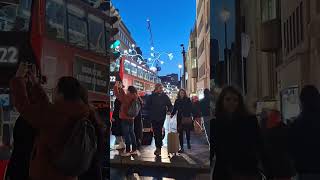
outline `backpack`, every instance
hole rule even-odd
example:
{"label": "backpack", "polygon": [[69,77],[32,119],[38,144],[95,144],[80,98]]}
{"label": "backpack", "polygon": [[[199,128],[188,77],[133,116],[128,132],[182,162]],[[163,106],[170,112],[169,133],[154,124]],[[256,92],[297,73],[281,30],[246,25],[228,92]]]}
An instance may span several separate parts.
{"label": "backpack", "polygon": [[139,113],[141,109],[141,104],[139,100],[140,99],[137,99],[133,101],[130,106],[128,110],[127,116],[128,115],[129,117],[136,118],[134,117],[138,116]]}
{"label": "backpack", "polygon": [[73,128],[69,137],[61,150],[52,160],[54,167],[65,175],[68,176],[78,176],[82,174],[88,170],[97,151],[97,139],[94,126],[92,122],[86,117],[76,122]]}

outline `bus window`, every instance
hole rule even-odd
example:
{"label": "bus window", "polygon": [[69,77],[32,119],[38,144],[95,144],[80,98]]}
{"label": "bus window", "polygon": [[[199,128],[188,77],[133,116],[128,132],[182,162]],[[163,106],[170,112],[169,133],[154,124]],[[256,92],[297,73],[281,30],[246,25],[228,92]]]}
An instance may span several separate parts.
{"label": "bus window", "polygon": [[32,0],[20,0],[20,1],[19,5],[9,5],[4,3],[0,3],[0,31],[29,31],[30,13]]}
{"label": "bus window", "polygon": [[65,27],[66,15],[65,11],[64,4],[63,0],[47,0],[46,3],[46,25],[47,35],[52,38],[55,38],[60,40],[64,40],[65,38]]}
{"label": "bus window", "polygon": [[69,4],[68,5],[68,29],[69,39],[69,43],[82,48],[88,49],[87,33],[88,31],[86,18],[85,13],[83,10],[73,5]]}
{"label": "bus window", "polygon": [[129,61],[125,60],[124,65],[124,67],[125,73],[130,74],[131,74],[131,65]]}
{"label": "bus window", "polygon": [[100,53],[104,54],[105,52],[105,36],[104,31],[103,20],[102,19],[92,15],[90,15],[88,16],[89,32],[90,50]]}

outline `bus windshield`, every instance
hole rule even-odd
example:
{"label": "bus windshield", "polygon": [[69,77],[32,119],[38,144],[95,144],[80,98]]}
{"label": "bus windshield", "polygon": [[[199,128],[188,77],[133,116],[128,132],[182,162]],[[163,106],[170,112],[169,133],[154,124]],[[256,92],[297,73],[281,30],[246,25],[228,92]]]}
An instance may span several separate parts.
{"label": "bus windshield", "polygon": [[0,31],[6,31],[4,32],[13,31],[23,31],[25,32],[29,30],[29,25],[31,14],[31,8],[32,0],[20,0],[18,4],[1,2],[0,5]]}

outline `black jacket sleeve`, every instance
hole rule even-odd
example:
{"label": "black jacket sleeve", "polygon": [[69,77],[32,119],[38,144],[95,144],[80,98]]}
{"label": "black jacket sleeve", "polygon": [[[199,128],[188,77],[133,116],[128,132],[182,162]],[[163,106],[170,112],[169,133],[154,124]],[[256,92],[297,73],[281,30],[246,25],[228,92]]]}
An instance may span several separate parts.
{"label": "black jacket sleeve", "polygon": [[173,108],[170,98],[166,95],[165,96],[166,100],[166,104],[168,112],[171,112]]}
{"label": "black jacket sleeve", "polygon": [[176,100],[175,101],[171,115],[173,116],[177,113],[179,101],[178,99]]}

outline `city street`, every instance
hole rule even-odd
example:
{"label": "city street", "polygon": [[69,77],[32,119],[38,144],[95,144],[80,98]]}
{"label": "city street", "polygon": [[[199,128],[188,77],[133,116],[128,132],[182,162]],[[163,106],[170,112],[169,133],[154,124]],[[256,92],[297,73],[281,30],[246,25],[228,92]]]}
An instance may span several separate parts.
{"label": "city street", "polygon": [[[120,180],[125,178],[126,175],[131,175],[136,172],[135,176],[139,175],[145,178],[161,178],[188,179],[198,179],[201,177],[202,180],[209,179],[209,158],[210,154],[208,145],[205,138],[205,134],[197,135],[193,133],[191,135],[191,150],[186,149],[184,153],[178,153],[177,156],[168,156],[167,149],[167,137],[165,137],[163,141],[162,156],[157,158],[153,153],[155,149],[154,142],[149,146],[143,146],[140,151],[141,155],[138,157],[121,157],[118,150],[111,150],[110,155],[111,179],[118,179]],[[168,117],[165,123],[165,127],[166,135],[169,131],[169,121]],[[171,119],[171,126],[175,127],[174,126],[175,119]],[[114,137],[111,137],[111,145],[115,144],[114,143]]]}

